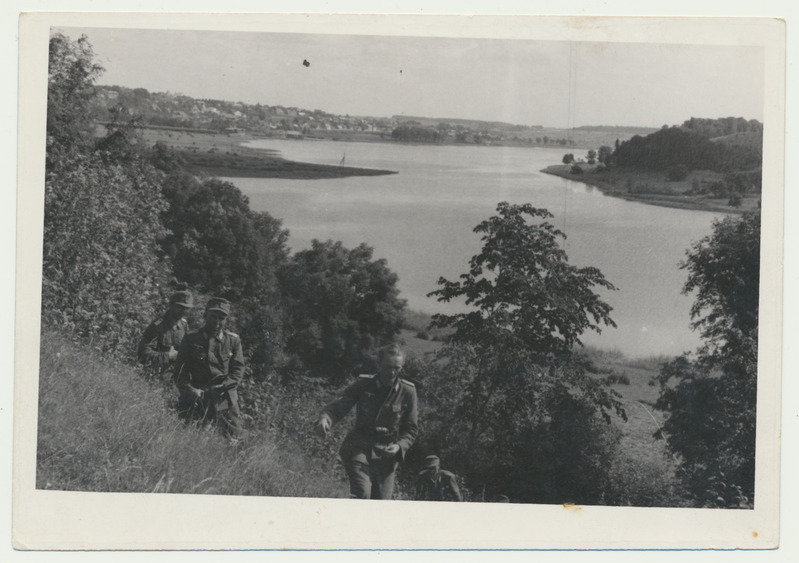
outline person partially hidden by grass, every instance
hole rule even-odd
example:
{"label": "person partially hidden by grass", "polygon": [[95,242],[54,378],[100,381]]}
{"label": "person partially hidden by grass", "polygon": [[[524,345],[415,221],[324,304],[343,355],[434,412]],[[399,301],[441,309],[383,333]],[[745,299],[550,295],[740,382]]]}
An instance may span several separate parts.
{"label": "person partially hidden by grass", "polygon": [[206,426],[219,422],[226,436],[235,444],[241,436],[242,428],[237,389],[243,377],[245,365],[240,337],[226,328],[230,311],[230,304],[225,298],[213,297],[208,300],[205,311],[203,327],[186,335],[181,344],[175,365],[174,374],[175,382],[179,391],[178,406],[179,415],[186,420],[197,421]]}
{"label": "person partially hidden by grass", "polygon": [[193,300],[192,293],[184,288],[172,294],[169,300],[168,308],[161,318],[154,320],[145,330],[138,344],[137,350],[139,362],[147,368],[149,376],[156,377],[171,387],[172,381],[173,367],[178,355],[178,350],[184,337],[189,331],[189,324],[185,317],[193,307]]}
{"label": "person partially hidden by grass", "polygon": [[328,436],[331,426],[343,418],[355,405],[356,409],[355,427],[346,435],[339,452],[349,479],[351,499],[392,499],[396,468],[414,442],[418,431],[417,397],[414,385],[399,377],[404,361],[404,355],[398,346],[391,345],[380,349],[378,357],[379,365],[378,375],[362,375],[343,392],[343,396],[326,406],[315,423],[318,431],[324,437]]}
{"label": "person partially hidden by grass", "polygon": [[440,461],[438,457],[434,455],[430,455],[425,458],[422,469],[419,473],[419,477],[416,488],[415,500],[436,501],[462,501],[463,499],[458,486],[456,476],[452,473],[448,471],[440,469]]}

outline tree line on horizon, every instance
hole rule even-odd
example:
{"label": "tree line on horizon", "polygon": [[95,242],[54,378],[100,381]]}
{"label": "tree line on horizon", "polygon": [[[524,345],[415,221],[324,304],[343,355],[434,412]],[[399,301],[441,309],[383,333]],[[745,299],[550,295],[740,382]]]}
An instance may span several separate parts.
{"label": "tree line on horizon", "polygon": [[[243,339],[248,365],[243,409],[260,425],[284,424],[288,444],[304,449],[304,414],[359,371],[373,370],[375,349],[397,339],[408,309],[396,286],[397,276],[366,242],[349,249],[337,240],[313,241],[311,248],[293,253],[287,247],[288,232],[277,217],[251,210],[246,197],[231,183],[191,174],[165,145],[145,146],[125,107],[115,108],[115,120],[99,138],[89,112],[101,68],[86,37],[73,41],[56,32],[50,38],[42,305],[42,330],[55,330],[120,361],[131,363],[140,332],[157,315],[176,282],[188,285],[201,300],[215,294],[233,301],[232,323]],[[561,244],[566,235],[551,224],[551,213],[530,205],[501,202],[493,216],[476,226],[482,245],[457,281],[441,278],[431,296],[443,301],[463,300],[473,308],[468,313],[433,316],[433,325],[452,334],[435,358],[409,358],[405,374],[419,385],[424,428],[409,460],[432,453],[442,454],[463,478],[468,490],[507,495],[517,502],[621,503],[619,475],[612,472],[621,435],[611,421],[627,417],[617,394],[581,349],[581,334],[614,325],[610,309],[597,292],[615,289],[597,268],[571,266]],[[671,451],[680,456],[683,483],[679,500],[651,490],[646,502],[666,505],[677,502],[703,506],[749,507],[753,501],[754,437],[754,392],[756,381],[759,214],[717,221],[713,234],[690,248],[683,266],[689,273],[685,291],[699,294],[691,314],[706,343],[695,355],[685,355],[665,365],[659,379],[662,391],[659,406],[671,415],[663,428]],[[270,419],[269,407],[282,412],[280,421]]]}

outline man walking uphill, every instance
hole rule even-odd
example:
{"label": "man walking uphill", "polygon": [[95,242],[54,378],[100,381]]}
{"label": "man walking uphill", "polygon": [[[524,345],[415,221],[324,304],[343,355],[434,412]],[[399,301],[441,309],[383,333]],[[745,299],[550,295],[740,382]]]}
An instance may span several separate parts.
{"label": "man walking uphill", "polygon": [[455,475],[448,471],[440,469],[440,461],[438,457],[434,455],[430,455],[425,458],[423,467],[419,474],[419,479],[417,484],[416,495],[416,500],[439,501],[463,501],[462,496],[459,489]]}
{"label": "man walking uphill", "polygon": [[355,427],[347,435],[339,452],[350,482],[350,497],[362,499],[391,499],[393,491],[396,467],[413,443],[418,432],[416,391],[413,384],[399,377],[404,361],[404,355],[397,345],[392,345],[379,350],[379,371],[377,375],[362,375],[344,391],[343,396],[326,406],[315,424],[322,435],[327,436],[331,427],[356,406],[356,416]]}
{"label": "man walking uphill", "polygon": [[168,308],[162,317],[152,322],[143,333],[138,345],[138,354],[139,362],[148,367],[153,375],[158,375],[168,383],[171,381],[172,368],[178,354],[178,350],[183,339],[188,332],[189,326],[185,316],[189,310],[193,308],[193,300],[191,292],[187,290],[182,290],[174,293],[170,298]]}
{"label": "man walking uphill", "polygon": [[178,409],[181,416],[206,423],[222,420],[224,431],[230,439],[237,440],[241,433],[241,421],[237,388],[242,379],[245,365],[240,337],[226,329],[231,304],[226,299],[214,297],[208,300],[205,311],[205,325],[200,329],[190,333],[183,339],[175,366],[175,382],[179,390]]}

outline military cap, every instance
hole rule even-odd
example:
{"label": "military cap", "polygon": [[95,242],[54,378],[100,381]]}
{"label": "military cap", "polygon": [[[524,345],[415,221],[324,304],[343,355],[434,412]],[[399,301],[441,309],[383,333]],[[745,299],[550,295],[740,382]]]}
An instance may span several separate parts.
{"label": "military cap", "polygon": [[215,311],[220,312],[226,315],[226,316],[230,314],[230,304],[228,300],[220,297],[213,297],[208,300],[206,307],[206,312],[211,311]]}
{"label": "military cap", "polygon": [[427,472],[433,469],[438,469],[440,465],[440,461],[438,457],[434,455],[430,455],[425,458],[422,469],[419,474]]}
{"label": "military cap", "polygon": [[183,307],[188,309],[193,308],[193,297],[191,292],[187,290],[182,290],[176,292],[172,294],[169,300],[169,305],[175,305]]}

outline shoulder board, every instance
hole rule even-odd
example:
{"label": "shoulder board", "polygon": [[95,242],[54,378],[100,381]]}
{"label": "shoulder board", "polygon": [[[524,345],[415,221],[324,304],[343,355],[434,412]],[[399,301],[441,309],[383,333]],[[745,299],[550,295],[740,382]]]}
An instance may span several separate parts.
{"label": "shoulder board", "polygon": [[441,470],[442,477],[443,476],[450,478],[455,478],[455,474],[447,470]]}
{"label": "shoulder board", "polygon": [[238,334],[232,332],[227,330],[225,330],[225,334],[226,334],[229,336],[236,338],[240,338]]}
{"label": "shoulder board", "polygon": [[160,318],[153,321],[150,326],[153,327],[158,327],[164,324],[164,319],[162,318]]}
{"label": "shoulder board", "polygon": [[405,384],[411,387],[415,387],[415,384],[412,382],[408,380],[401,378],[400,377],[400,381]]}
{"label": "shoulder board", "polygon": [[370,380],[374,378],[375,376],[375,374],[359,374],[358,379],[361,380]]}

